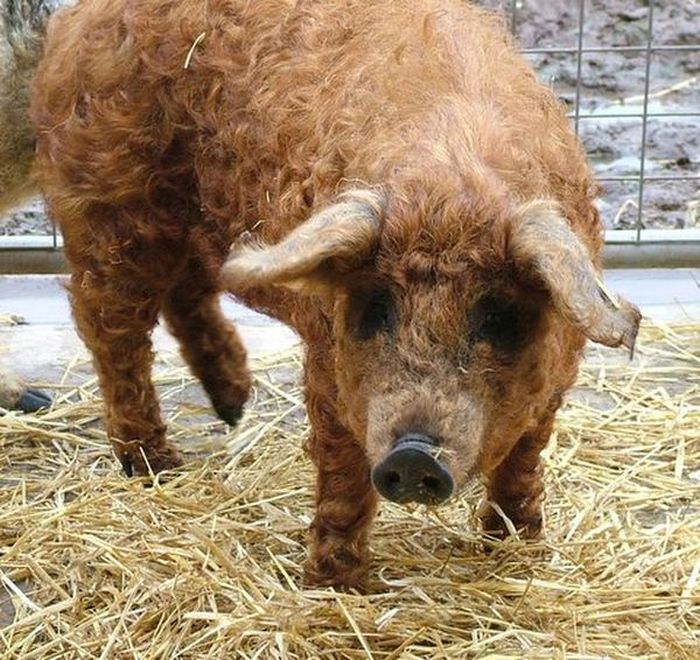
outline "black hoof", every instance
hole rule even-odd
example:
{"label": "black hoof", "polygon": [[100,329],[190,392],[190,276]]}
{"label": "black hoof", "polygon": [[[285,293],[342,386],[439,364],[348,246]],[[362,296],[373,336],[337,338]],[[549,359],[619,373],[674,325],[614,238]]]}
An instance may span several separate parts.
{"label": "black hoof", "polygon": [[220,406],[215,408],[215,412],[219,418],[233,428],[240,420],[243,413],[243,406]]}
{"label": "black hoof", "polygon": [[151,451],[151,455],[147,457],[143,457],[140,450],[133,454],[126,453],[120,456],[119,459],[124,473],[127,477],[140,476],[145,477],[150,475],[151,473],[156,474],[173,470],[183,465],[183,460],[178,450],[172,445],[168,444],[159,450]]}
{"label": "black hoof", "polygon": [[19,410],[26,413],[32,413],[50,407],[52,403],[52,398],[48,395],[40,391],[32,389],[26,389],[22,394],[17,402],[16,407]]}
{"label": "black hoof", "polygon": [[127,477],[132,477],[134,474],[133,465],[130,457],[126,456],[119,459],[124,473]]}

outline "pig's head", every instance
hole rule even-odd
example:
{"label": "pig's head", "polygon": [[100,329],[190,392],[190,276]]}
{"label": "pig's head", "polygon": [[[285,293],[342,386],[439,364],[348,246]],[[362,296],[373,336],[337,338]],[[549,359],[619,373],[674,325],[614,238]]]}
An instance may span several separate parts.
{"label": "pig's head", "polygon": [[371,191],[351,192],[309,219],[276,245],[235,250],[224,269],[224,281],[233,292],[252,287],[283,286],[323,297],[333,317],[335,374],[338,390],[338,408],[343,422],[365,444],[375,487],[386,498],[399,502],[440,503],[478,471],[488,473],[500,463],[521,436],[536,429],[558,407],[562,392],[572,383],[585,337],[605,345],[633,347],[641,315],[634,306],[607,293],[600,282],[589,251],[553,202],[541,202],[496,211],[464,202],[399,201]]}

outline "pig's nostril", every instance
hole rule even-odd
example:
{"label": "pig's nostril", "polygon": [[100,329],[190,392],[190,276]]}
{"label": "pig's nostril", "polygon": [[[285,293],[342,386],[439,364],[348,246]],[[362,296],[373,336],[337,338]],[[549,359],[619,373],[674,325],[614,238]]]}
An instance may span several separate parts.
{"label": "pig's nostril", "polygon": [[386,460],[372,470],[372,481],[374,486],[381,495],[391,501],[401,502],[406,500],[404,477],[401,465],[392,465],[393,461],[386,461]]}
{"label": "pig's nostril", "polygon": [[442,487],[442,483],[441,480],[434,476],[430,475],[426,475],[422,480],[422,485],[427,492],[434,493],[439,493]]}
{"label": "pig's nostril", "polygon": [[400,483],[401,479],[400,474],[395,471],[389,471],[385,476],[384,481],[387,486],[391,487],[396,486]]}

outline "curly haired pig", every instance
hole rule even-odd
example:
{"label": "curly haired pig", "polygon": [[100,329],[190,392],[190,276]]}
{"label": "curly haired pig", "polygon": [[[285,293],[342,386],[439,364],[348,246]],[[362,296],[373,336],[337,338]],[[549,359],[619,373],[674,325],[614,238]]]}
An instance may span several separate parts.
{"label": "curly haired pig", "polygon": [[[586,338],[610,346],[633,346],[640,317],[636,307],[605,294],[599,283],[601,227],[594,201],[598,189],[564,111],[519,55],[500,19],[460,0],[297,0],[85,0],[55,16],[37,78],[32,112],[38,131],[37,174],[52,213],[61,226],[71,267],[73,313],[99,373],[113,447],[128,474],[167,469],[182,463],[176,447],[167,439],[150,375],[152,356],[150,333],[161,312],[221,418],[233,425],[240,415],[250,388],[245,351],[233,326],[222,317],[218,296],[222,290],[292,326],[304,340],[306,399],[311,428],[308,450],[317,468],[316,511],[306,572],[309,582],[356,587],[366,578],[368,533],[380,495],[394,501],[439,504],[479,472],[488,483],[488,497],[526,537],[540,534],[542,481],[540,459],[564,392],[572,385]],[[484,530],[497,535],[505,530],[503,518],[490,508],[483,515]]]}

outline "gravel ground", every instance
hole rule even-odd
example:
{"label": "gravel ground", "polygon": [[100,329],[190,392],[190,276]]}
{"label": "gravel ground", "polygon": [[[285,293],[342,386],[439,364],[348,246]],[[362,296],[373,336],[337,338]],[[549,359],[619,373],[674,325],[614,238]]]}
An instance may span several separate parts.
{"label": "gravel ground", "polygon": [[[644,53],[594,53],[585,55],[581,68],[581,108],[580,135],[599,176],[635,175],[639,172],[642,130],[641,119],[629,116],[642,111],[646,62]],[[650,175],[700,175],[700,116],[650,120],[648,125],[646,173]],[[700,50],[653,54],[651,63],[650,112],[697,112],[700,107]],[[524,48],[575,47],[578,39],[579,3],[572,0],[516,0],[515,31]],[[648,0],[586,0],[584,46],[647,46]],[[682,228],[700,227],[700,181],[650,182],[644,187],[643,227]],[[654,7],[654,43],[668,45],[700,44],[700,0],[656,0]],[[528,55],[542,80],[551,85],[559,97],[573,110],[576,95],[577,63],[575,54]],[[607,228],[631,228],[637,223],[638,182],[605,183],[600,205]],[[0,234],[44,234],[50,232],[50,226],[38,202],[0,222]],[[510,12],[514,0],[482,0],[481,5]],[[614,119],[595,118],[602,113],[620,113],[628,116]]]}

